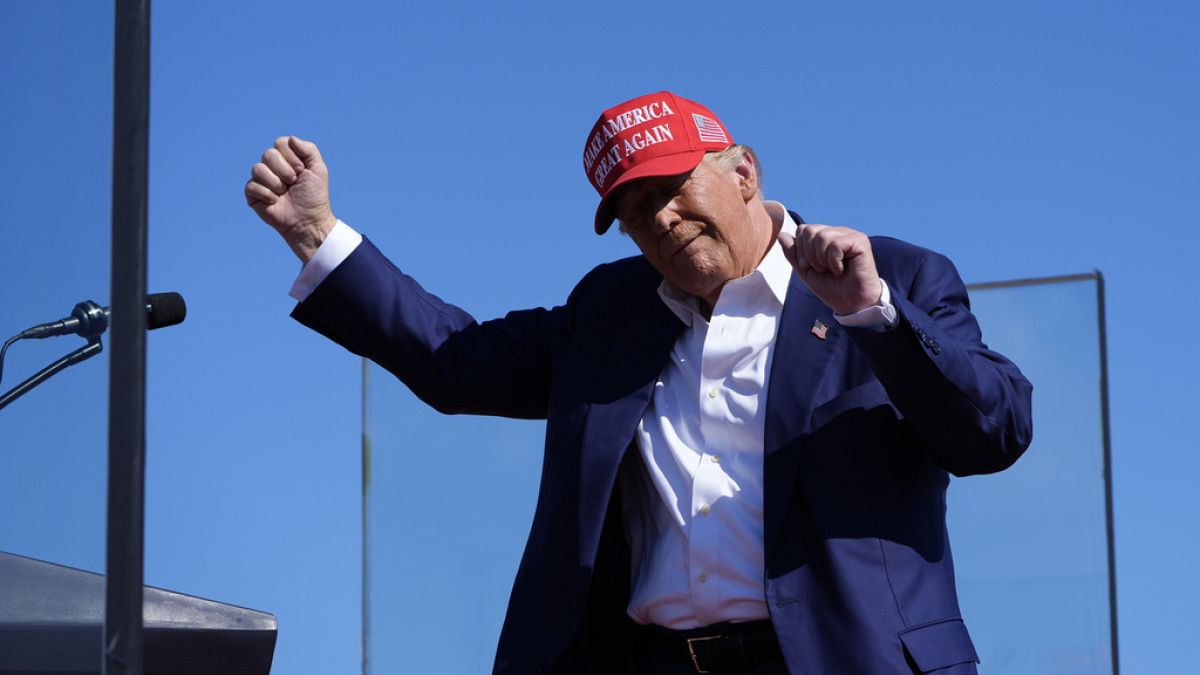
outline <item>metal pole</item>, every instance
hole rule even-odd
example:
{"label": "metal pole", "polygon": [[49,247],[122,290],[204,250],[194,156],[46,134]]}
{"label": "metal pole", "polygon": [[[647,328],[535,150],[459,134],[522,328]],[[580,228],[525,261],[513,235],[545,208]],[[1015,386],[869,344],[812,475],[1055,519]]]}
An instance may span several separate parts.
{"label": "metal pole", "polygon": [[105,622],[103,639],[104,675],[141,675],[143,671],[143,573],[145,426],[145,308],[146,287],[150,0],[115,0],[113,164],[111,298],[112,315],[109,396],[109,444]]}
{"label": "metal pole", "polygon": [[1119,675],[1120,670],[1115,559],[1115,531],[1114,524],[1112,454],[1110,425],[1109,400],[1105,284],[1101,271],[1095,270],[1096,277],[1100,368],[1100,384],[1102,433],[1104,468],[1104,482],[1106,509],[1106,522],[1108,569],[1108,589],[1109,593],[1112,671],[1113,675]]}

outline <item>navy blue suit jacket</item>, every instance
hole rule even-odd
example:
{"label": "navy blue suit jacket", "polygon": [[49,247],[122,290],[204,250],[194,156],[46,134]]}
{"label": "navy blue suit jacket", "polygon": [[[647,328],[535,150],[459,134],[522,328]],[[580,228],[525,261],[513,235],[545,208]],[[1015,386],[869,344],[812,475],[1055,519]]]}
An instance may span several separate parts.
{"label": "navy blue suit jacket", "polygon": [[[942,255],[889,238],[871,238],[877,267],[891,290],[901,323],[888,333],[843,327],[794,274],[780,322],[767,399],[764,455],[766,599],[790,671],[800,674],[974,673],[976,653],[960,616],[945,522],[947,476],[999,471],[1014,462],[1031,441],[1030,385],[1011,362],[984,346],[958,273]],[[423,400],[443,412],[547,419],[543,471],[534,521],[514,585],[496,657],[495,673],[630,673],[632,632],[624,613],[629,593],[629,558],[621,526],[616,479],[637,425],[682,325],[655,293],[662,278],[640,256],[602,265],[583,278],[562,307],[517,311],[483,324],[421,288],[365,241],[293,312],[298,320],[393,372]],[[830,327],[825,340],[810,334],[815,319]]]}

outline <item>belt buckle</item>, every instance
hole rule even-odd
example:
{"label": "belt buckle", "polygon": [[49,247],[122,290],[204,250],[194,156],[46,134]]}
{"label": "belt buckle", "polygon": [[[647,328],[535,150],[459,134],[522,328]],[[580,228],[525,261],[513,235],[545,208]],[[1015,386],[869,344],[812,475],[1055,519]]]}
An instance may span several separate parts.
{"label": "belt buckle", "polygon": [[687,638],[687,646],[696,672],[702,674],[711,672],[701,668],[695,648],[695,643],[719,640],[722,636],[717,635],[715,636],[708,636],[692,638]]}

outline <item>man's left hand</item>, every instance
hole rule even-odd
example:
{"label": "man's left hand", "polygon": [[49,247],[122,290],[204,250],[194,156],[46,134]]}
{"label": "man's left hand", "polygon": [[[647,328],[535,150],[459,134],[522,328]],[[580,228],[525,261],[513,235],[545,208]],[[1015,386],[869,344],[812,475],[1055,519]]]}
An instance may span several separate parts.
{"label": "man's left hand", "polygon": [[864,233],[849,228],[815,224],[800,224],[795,237],[781,231],[778,237],[786,257],[811,291],[837,314],[846,315],[879,304],[882,287],[875,264],[870,241]]}

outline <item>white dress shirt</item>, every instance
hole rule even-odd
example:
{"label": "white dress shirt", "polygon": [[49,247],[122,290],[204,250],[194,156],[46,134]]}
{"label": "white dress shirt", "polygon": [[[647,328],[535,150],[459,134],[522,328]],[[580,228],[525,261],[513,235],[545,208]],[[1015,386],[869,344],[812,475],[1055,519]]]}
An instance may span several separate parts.
{"label": "white dress shirt", "polygon": [[[725,621],[747,621],[767,618],[763,526],[763,464],[766,399],[777,330],[793,269],[776,242],[752,274],[726,283],[707,320],[697,300],[664,279],[658,291],[662,300],[685,325],[655,385],[651,402],[637,429],[636,437],[644,471],[622,473],[623,511],[632,553],[632,593],[627,612],[634,621],[677,629],[695,628]],[[896,321],[885,287],[881,305],[838,319],[845,324],[883,327]],[[768,212],[784,231],[794,235],[797,227],[781,204],[767,201]]]}
{"label": "white dress shirt", "polygon": [[[763,456],[766,397],[777,330],[793,269],[776,242],[753,274],[725,283],[709,319],[704,317],[697,300],[664,279],[658,290],[663,302],[685,324],[655,384],[654,395],[635,433],[643,470],[621,473],[625,525],[632,551],[632,586],[628,614],[635,622],[677,629],[694,628],[724,621],[746,621],[767,618],[763,533]],[[339,220],[295,282],[289,295],[301,302],[363,241],[361,235]],[[897,323],[886,282],[878,305],[847,316],[834,315],[841,324],[885,329]],[[781,204],[766,201],[767,210],[784,231],[794,234],[797,227]]]}

